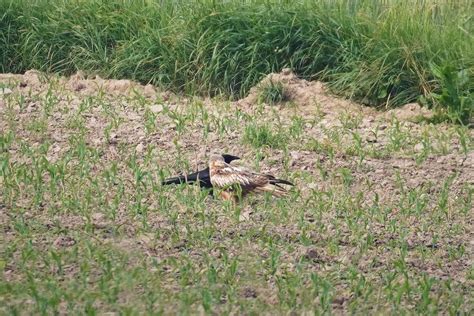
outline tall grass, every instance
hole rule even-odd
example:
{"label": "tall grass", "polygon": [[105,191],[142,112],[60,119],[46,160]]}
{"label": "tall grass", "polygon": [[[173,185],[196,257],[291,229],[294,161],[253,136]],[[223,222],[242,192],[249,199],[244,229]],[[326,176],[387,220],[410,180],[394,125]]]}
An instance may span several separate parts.
{"label": "tall grass", "polygon": [[[68,1],[52,0],[0,0],[0,71],[5,72],[22,72],[31,68],[69,74],[79,69],[109,77],[125,77],[156,84],[175,90],[208,94],[225,94],[235,97],[242,96],[266,74],[289,66],[302,78],[327,80],[333,91],[369,104],[392,106],[414,101],[423,95],[429,104],[458,97],[436,98],[432,94],[456,93],[468,99],[463,105],[468,117],[472,111],[474,54],[473,23],[473,6],[470,1],[377,1],[371,0],[349,1],[336,0],[266,1],[261,0],[233,2],[221,1],[129,1],[83,0]],[[461,89],[445,89],[446,79],[461,71],[468,79]],[[432,69],[445,69],[448,73],[440,76]],[[451,104],[441,104],[449,108]]]}

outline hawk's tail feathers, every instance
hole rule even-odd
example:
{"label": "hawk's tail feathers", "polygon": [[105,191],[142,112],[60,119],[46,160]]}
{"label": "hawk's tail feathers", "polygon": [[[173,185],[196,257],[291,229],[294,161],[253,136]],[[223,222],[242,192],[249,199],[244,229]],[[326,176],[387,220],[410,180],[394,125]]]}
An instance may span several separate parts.
{"label": "hawk's tail feathers", "polygon": [[274,179],[270,179],[270,184],[276,185],[279,184],[284,184],[294,186],[294,184],[286,180],[280,179],[276,179],[276,178]]}
{"label": "hawk's tail feathers", "polygon": [[269,183],[259,188],[256,190],[263,192],[268,192],[275,196],[280,197],[282,197],[288,194],[288,191],[282,187],[275,184],[276,185]]}

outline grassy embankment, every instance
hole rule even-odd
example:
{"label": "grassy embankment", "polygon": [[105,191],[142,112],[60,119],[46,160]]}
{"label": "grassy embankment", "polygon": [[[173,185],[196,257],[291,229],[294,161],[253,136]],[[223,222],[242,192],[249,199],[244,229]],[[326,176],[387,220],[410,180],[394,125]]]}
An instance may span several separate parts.
{"label": "grassy embankment", "polygon": [[374,105],[398,105],[418,100],[421,96],[426,104],[440,104],[454,120],[467,121],[472,112],[474,49],[472,14],[472,5],[468,0],[436,4],[423,1],[412,1],[409,5],[404,1],[326,1],[302,1],[298,3],[291,1],[247,1],[243,4],[232,3],[220,4],[216,1],[202,1],[197,4],[186,1],[162,4],[157,1],[121,1],[117,3],[106,1],[11,1],[1,0],[0,5],[0,72],[23,72],[31,68],[68,74],[80,69],[107,77],[131,78],[193,93],[223,93],[233,96],[242,96],[266,74],[290,66],[301,77],[326,80],[335,92]]}

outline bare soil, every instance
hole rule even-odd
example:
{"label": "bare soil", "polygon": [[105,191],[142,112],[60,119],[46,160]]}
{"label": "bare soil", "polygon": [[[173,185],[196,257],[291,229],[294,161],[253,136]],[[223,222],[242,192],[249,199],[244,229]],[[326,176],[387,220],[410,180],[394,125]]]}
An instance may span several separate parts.
{"label": "bare soil", "polygon": [[[474,285],[469,273],[474,263],[474,216],[472,208],[459,217],[461,205],[474,185],[474,130],[467,130],[467,151],[463,146],[457,127],[446,123],[434,125],[428,122],[434,113],[413,103],[396,109],[375,109],[333,96],[321,81],[310,82],[298,78],[287,68],[280,73],[269,75],[261,82],[281,81],[291,99],[287,102],[272,106],[258,103],[259,86],[252,89],[246,98],[236,101],[177,96],[149,85],[144,86],[129,80],[107,80],[100,78],[86,78],[81,72],[71,77],[50,77],[33,70],[22,75],[0,74],[0,82],[12,89],[0,95],[0,130],[4,135],[14,125],[17,138],[35,148],[49,140],[46,158],[51,162],[58,161],[73,149],[71,142],[78,130],[75,125],[84,123],[86,145],[99,151],[100,161],[89,170],[91,177],[101,174],[113,163],[117,163],[124,179],[132,184],[135,176],[125,166],[123,152],[134,152],[138,163],[157,177],[157,170],[162,169],[168,176],[206,167],[208,152],[219,151],[243,157],[241,163],[295,181],[301,199],[331,199],[322,195],[347,191],[359,204],[353,208],[367,212],[376,207],[389,218],[365,223],[365,229],[372,234],[374,246],[361,256],[357,251],[356,240],[368,235],[357,236],[349,226],[336,227],[334,219],[347,216],[352,210],[338,209],[336,204],[318,220],[309,212],[303,212],[305,221],[319,223],[325,229],[308,232],[308,238],[313,241],[311,246],[296,245],[294,252],[282,255],[281,262],[293,262],[295,257],[312,262],[315,272],[336,264],[355,264],[371,278],[376,278],[376,271],[384,271],[395,254],[386,252],[385,246],[401,236],[381,222],[400,221],[407,227],[405,238],[410,254],[405,261],[414,271],[427,273],[437,278],[453,280],[468,292]],[[15,203],[17,208],[24,205],[26,218],[33,217],[48,226],[74,230],[92,224],[99,233],[93,238],[127,252],[140,252],[154,258],[162,259],[178,255],[185,249],[199,262],[200,249],[189,248],[185,240],[170,243],[169,236],[163,235],[160,241],[154,234],[139,232],[125,208],[120,207],[116,219],[105,216],[99,208],[88,217],[63,211],[51,217],[36,211],[30,211],[31,195],[22,192]],[[278,124],[289,131],[296,117],[302,118],[302,133],[288,136],[288,149],[265,147],[256,149],[242,142],[245,122],[241,117],[251,117],[274,128]],[[232,245],[233,236],[250,232],[262,216],[258,211],[261,200],[256,199],[244,208],[238,228],[224,217],[216,219],[220,231],[214,238],[230,249],[230,253],[240,253],[244,247],[248,255],[270,256],[256,244]],[[247,299],[259,298],[268,304],[276,303],[275,283],[248,285],[239,291]],[[443,190],[447,191],[445,225],[432,225],[432,217],[411,213],[419,200],[426,204],[424,212],[438,210]],[[266,227],[266,233],[290,242],[299,238],[301,230],[295,222]],[[57,235],[53,239],[39,242],[58,248],[74,247],[79,241],[79,235]],[[0,223],[5,229],[4,241],[13,240],[18,235],[10,226],[9,207],[0,205]],[[11,163],[33,163],[23,153],[19,141],[9,149]],[[351,298],[346,289],[340,288],[333,305],[335,310],[346,311]],[[164,217],[150,215],[147,219],[150,228],[164,231],[172,225]],[[434,251],[433,260],[421,259],[413,250],[422,247]],[[448,259],[450,246],[463,247],[465,254],[455,259]],[[125,235],[119,239],[112,238],[108,232],[112,226],[122,227]],[[159,208],[158,202],[146,194],[144,201],[151,209]],[[208,131],[204,133],[207,124],[199,118],[204,109],[211,119]],[[340,251],[335,253],[322,246],[330,244],[335,239]],[[173,203],[180,203],[171,187],[166,195]],[[53,111],[44,119],[45,104],[50,99]],[[364,152],[362,160],[354,139],[356,132]],[[15,280],[15,268],[10,267],[5,279]],[[89,97],[102,99],[103,105],[88,104]],[[24,101],[7,103],[6,98],[17,98],[21,95]],[[409,192],[419,192],[414,201],[409,199]],[[257,167],[256,154],[263,156]],[[45,204],[55,199],[46,196]],[[212,206],[212,198],[203,202]],[[315,139],[320,147],[311,145]],[[146,127],[151,119],[153,127]]]}

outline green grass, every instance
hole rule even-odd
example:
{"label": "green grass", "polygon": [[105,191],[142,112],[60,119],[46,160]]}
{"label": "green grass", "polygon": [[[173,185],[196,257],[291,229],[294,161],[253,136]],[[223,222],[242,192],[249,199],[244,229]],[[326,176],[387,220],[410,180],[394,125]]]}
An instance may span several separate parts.
{"label": "green grass", "polygon": [[[229,102],[172,99],[167,102],[142,96],[139,91],[127,97],[98,92],[85,96],[67,90],[54,78],[33,90],[13,88],[13,94],[2,97],[0,111],[0,313],[5,314],[199,314],[349,314],[470,314],[474,305],[471,233],[474,189],[470,172],[474,142],[472,130],[459,125],[402,122],[395,119],[370,122],[344,114],[315,119],[300,112],[290,116],[271,107],[262,107],[253,112],[233,109]],[[244,163],[296,183],[287,198],[251,197],[235,207],[191,186],[166,187],[159,185],[162,177],[206,165],[202,148],[227,152],[241,156]],[[158,103],[164,110],[152,112]]]}
{"label": "green grass", "polygon": [[[249,1],[235,2],[205,1],[121,1],[115,2],[95,0],[55,1],[0,0],[0,71],[18,73],[32,68],[69,75],[79,69],[107,77],[130,78],[163,86],[172,90],[214,95],[223,93],[233,97],[242,97],[266,74],[288,67],[304,78],[325,80],[334,92],[373,105],[398,105],[415,101],[422,97],[425,104],[442,106],[453,120],[467,122],[472,115],[474,52],[472,4],[468,1],[444,2],[433,3],[422,1],[374,1],[370,0],[350,1]],[[463,79],[452,79],[462,73]]]}
{"label": "green grass", "polygon": [[287,144],[288,135],[281,131],[274,131],[269,124],[262,124],[260,125],[253,122],[246,126],[244,131],[243,142],[251,145],[256,148],[264,147],[277,148],[281,148]]}
{"label": "green grass", "polygon": [[280,82],[276,82],[270,81],[267,83],[265,83],[259,86],[258,101],[266,103],[272,105],[289,100],[289,96],[287,90],[286,92],[284,85]]}

